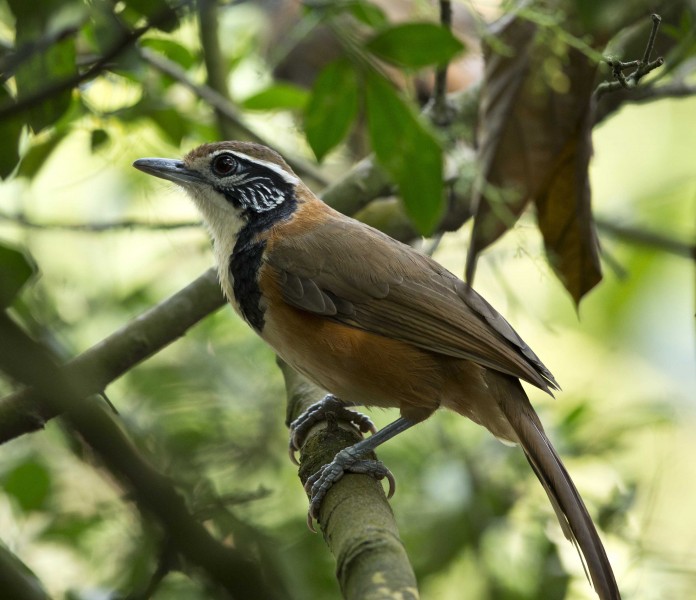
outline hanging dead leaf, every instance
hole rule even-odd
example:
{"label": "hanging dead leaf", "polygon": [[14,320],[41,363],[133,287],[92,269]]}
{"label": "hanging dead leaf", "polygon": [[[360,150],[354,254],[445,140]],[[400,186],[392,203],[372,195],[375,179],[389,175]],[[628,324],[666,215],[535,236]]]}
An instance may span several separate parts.
{"label": "hanging dead leaf", "polygon": [[[527,19],[511,15],[493,25],[485,53],[486,67],[480,104],[479,151],[481,174],[475,195],[476,211],[466,270],[467,279],[472,280],[478,254],[513,226],[530,201],[536,200],[544,206],[543,232],[549,253],[554,256],[554,268],[577,302],[601,277],[597,257],[596,238],[591,232],[590,190],[587,180],[587,169],[591,152],[590,137],[592,96],[597,65],[581,52],[569,46],[550,43],[549,32]],[[575,231],[573,236],[551,231],[554,226]],[[582,231],[589,236],[581,242],[577,237]],[[587,274],[576,272],[581,268],[590,268]]]}
{"label": "hanging dead leaf", "polygon": [[544,239],[545,246],[550,265],[578,305],[583,296],[602,279],[597,237],[591,211],[588,167],[591,151],[590,144],[578,138],[570,140],[559,156],[557,163],[554,167],[552,180],[543,193],[536,198],[538,224]]}

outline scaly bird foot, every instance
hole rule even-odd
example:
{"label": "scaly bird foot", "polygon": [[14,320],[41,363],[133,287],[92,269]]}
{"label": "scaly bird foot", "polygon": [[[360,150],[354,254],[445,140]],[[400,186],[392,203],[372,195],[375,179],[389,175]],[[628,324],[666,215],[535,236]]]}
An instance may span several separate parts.
{"label": "scaly bird foot", "polygon": [[393,496],[396,486],[395,478],[388,468],[380,461],[360,458],[361,452],[354,450],[354,447],[349,447],[337,453],[332,462],[323,466],[313,475],[307,479],[304,487],[310,498],[310,503],[307,520],[308,526],[312,532],[316,532],[312,521],[318,519],[320,507],[329,489],[342,478],[345,473],[367,474],[378,480],[386,478],[389,484],[387,498],[389,499]]}
{"label": "scaly bird foot", "polygon": [[320,401],[312,405],[290,424],[289,456],[292,462],[298,464],[295,454],[301,447],[311,428],[317,423],[326,419],[328,412],[332,414],[333,418],[352,424],[362,433],[375,433],[376,429],[370,418],[358,412],[348,409],[346,404],[333,395],[329,394]]}

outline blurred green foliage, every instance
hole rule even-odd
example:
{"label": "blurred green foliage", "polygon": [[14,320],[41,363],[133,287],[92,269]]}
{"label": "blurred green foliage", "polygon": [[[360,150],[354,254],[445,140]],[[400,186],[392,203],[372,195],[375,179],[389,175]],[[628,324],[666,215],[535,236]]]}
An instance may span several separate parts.
{"label": "blurred green foliage", "polygon": [[[142,156],[178,156],[199,143],[219,138],[219,126],[208,104],[142,59],[144,47],[175,62],[195,82],[202,81],[202,56],[194,4],[144,0],[117,3],[49,0],[36,3],[0,1],[0,177],[0,301],[63,360],[76,355],[189,282],[212,263],[206,234],[198,229],[89,231],[92,225],[130,220],[152,223],[188,222],[196,217],[184,198],[159,182],[130,171],[131,161]],[[483,260],[477,286],[512,320],[566,388],[556,402],[533,398],[602,530],[628,598],[687,597],[696,579],[689,529],[696,526],[692,515],[681,522],[696,497],[694,463],[685,459],[694,448],[693,310],[688,261],[605,239],[605,248],[627,274],[610,278],[584,303],[581,322],[545,266],[540,243],[525,221]],[[115,382],[106,391],[133,443],[177,484],[194,512],[214,533],[259,559],[298,599],[339,597],[332,560],[320,536],[309,535],[305,525],[306,497],[286,456],[283,385],[271,353],[227,308],[207,318],[185,337]],[[347,50],[313,70],[311,86],[276,81],[265,32],[278,17],[255,2],[219,6],[221,43],[232,101],[246,120],[281,149],[308,147],[333,177],[352,165],[349,135],[363,133],[402,192],[409,215],[424,233],[432,230],[442,209],[442,151],[438,137],[417,115],[412,85],[399,92],[386,81],[381,59],[406,68],[400,74],[408,81],[416,67],[436,65],[463,50],[450,34],[416,15],[412,23],[397,25],[376,4],[362,2],[310,3],[290,29],[298,37],[325,25]],[[393,506],[425,598],[555,599],[591,597],[577,557],[561,535],[547,500],[521,455],[464,420],[441,413],[379,452],[400,481]],[[36,572],[54,598],[202,599],[224,597],[171,555],[166,537],[153,521],[142,519],[87,449],[55,420],[43,431],[6,443],[0,450],[0,538]],[[687,207],[696,190],[683,143],[696,135],[694,99],[684,108],[649,106],[624,112],[596,133],[595,205],[606,215],[631,218],[688,240],[695,234]],[[110,54],[104,69],[20,112],[17,104],[86,71]],[[457,272],[462,272],[462,238],[450,236],[436,257]],[[79,223],[83,228],[29,227],[26,223]],[[692,36],[685,16],[673,26],[674,35]],[[124,43],[134,28],[144,28],[136,44]],[[11,393],[14,384],[0,379],[0,393]],[[377,412],[374,419],[385,425],[394,415]],[[693,42],[681,57],[694,56]]]}

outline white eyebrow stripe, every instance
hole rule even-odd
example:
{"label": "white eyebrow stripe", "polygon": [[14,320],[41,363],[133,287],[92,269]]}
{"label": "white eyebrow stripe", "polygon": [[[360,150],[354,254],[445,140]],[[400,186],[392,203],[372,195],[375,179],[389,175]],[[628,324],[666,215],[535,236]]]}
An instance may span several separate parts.
{"label": "white eyebrow stripe", "polygon": [[241,152],[228,149],[221,149],[212,154],[213,158],[219,154],[228,153],[247,161],[258,164],[278,174],[285,182],[292,185],[296,185],[300,182],[299,178],[289,173],[277,164],[250,156]]}

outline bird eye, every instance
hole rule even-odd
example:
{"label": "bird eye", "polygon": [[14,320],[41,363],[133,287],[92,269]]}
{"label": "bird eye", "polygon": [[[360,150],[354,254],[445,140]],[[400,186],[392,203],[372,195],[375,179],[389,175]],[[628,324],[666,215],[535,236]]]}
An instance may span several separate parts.
{"label": "bird eye", "polygon": [[221,154],[214,158],[211,166],[214,174],[220,177],[228,176],[236,170],[237,166],[237,162],[230,154]]}

